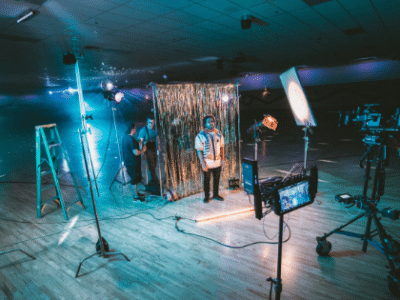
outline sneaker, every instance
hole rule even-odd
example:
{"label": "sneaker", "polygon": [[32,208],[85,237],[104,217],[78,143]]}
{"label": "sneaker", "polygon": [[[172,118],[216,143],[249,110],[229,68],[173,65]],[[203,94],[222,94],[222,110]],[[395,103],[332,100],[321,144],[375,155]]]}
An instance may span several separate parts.
{"label": "sneaker", "polygon": [[143,198],[139,195],[140,196],[134,196],[133,199],[133,203],[138,203],[145,202],[145,199]]}
{"label": "sneaker", "polygon": [[210,201],[209,197],[205,197],[207,198],[204,198],[204,203],[209,203],[211,200]]}
{"label": "sneaker", "polygon": [[212,197],[214,198],[212,199],[220,201],[224,201],[224,198],[222,196],[218,195]]}

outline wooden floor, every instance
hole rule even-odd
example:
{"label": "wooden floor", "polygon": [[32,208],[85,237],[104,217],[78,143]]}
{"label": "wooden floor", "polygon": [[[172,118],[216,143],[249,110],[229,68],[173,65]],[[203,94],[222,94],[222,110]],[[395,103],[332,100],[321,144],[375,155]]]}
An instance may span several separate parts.
{"label": "wooden floor", "polygon": [[[96,256],[84,262],[79,277],[74,278],[80,261],[95,252],[95,244],[98,238],[88,187],[84,184],[82,190],[87,211],[75,204],[69,211],[69,221],[64,220],[61,210],[51,203],[45,210],[42,219],[36,218],[36,187],[32,160],[29,171],[24,170],[24,165],[18,165],[25,178],[17,180],[4,179],[0,186],[0,251],[20,249],[33,256],[35,260],[18,251],[0,255],[0,299],[268,299],[271,286],[265,278],[276,277],[278,217],[272,213],[259,222],[252,213],[211,222],[195,223],[197,219],[251,207],[250,198],[241,190],[223,190],[225,202],[202,203],[203,194],[197,194],[170,204],[152,197],[147,204],[133,204],[130,186],[114,185],[109,192],[107,180],[100,181],[101,198],[96,197],[102,234],[109,244],[111,251],[120,251],[130,258],[129,263],[120,256],[105,258]],[[366,253],[361,251],[362,243],[358,239],[337,235],[328,238],[333,247],[328,257],[320,257],[316,252],[316,238],[344,223],[358,213],[358,209],[347,210],[333,199],[336,194],[347,192],[357,195],[362,193],[363,171],[357,166],[362,153],[362,144],[356,139],[322,135],[311,137],[309,160],[319,166],[319,191],[316,203],[287,215],[284,239],[291,237],[283,246],[282,278],[283,282],[282,299],[396,299],[388,290],[387,279],[388,272],[386,257],[370,245]],[[271,136],[270,141],[260,145],[260,177],[283,175],[302,156],[303,142],[301,136]],[[400,209],[399,198],[400,158],[393,156],[387,171],[386,193],[381,201],[380,208],[391,206]],[[383,217],[382,223],[394,236],[399,235],[400,223]],[[66,178],[62,187],[67,202],[77,196]],[[362,234],[366,223],[365,217],[347,228]],[[5,152],[3,159],[13,159],[15,154]],[[251,146],[244,146],[244,153],[251,154]],[[116,172],[109,170],[111,179]]]}

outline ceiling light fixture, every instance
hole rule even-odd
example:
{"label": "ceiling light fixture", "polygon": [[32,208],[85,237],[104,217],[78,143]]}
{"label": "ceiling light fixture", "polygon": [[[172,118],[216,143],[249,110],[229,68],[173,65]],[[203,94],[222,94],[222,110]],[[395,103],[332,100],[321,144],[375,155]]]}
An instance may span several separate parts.
{"label": "ceiling light fixture", "polygon": [[36,12],[32,10],[31,10],[16,21],[18,22],[16,23],[20,23],[27,20],[29,18],[33,16]]}
{"label": "ceiling light fixture", "polygon": [[259,26],[267,26],[270,24],[258,18],[251,15],[243,15],[241,18],[241,28],[245,30],[251,28],[251,24],[253,23]]}
{"label": "ceiling light fixture", "polygon": [[267,97],[270,93],[268,89],[267,88],[266,86],[265,89],[262,94],[262,98],[263,98]]}

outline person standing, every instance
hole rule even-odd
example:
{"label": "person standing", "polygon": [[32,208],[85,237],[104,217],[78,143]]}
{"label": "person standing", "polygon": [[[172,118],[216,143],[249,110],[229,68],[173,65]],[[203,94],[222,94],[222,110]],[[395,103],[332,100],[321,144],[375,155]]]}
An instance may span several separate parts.
{"label": "person standing", "polygon": [[131,179],[131,184],[133,187],[133,196],[134,200],[138,200],[142,201],[138,192],[137,184],[141,182],[142,178],[141,169],[141,154],[147,150],[145,145],[141,150],[138,142],[134,137],[136,130],[136,125],[132,122],[128,128],[127,133],[124,137],[122,143],[123,160],[128,173]]}
{"label": "person standing", "polygon": [[213,199],[221,201],[225,199],[219,195],[219,185],[221,170],[223,166],[224,158],[224,138],[221,132],[215,128],[215,117],[212,115],[206,115],[203,119],[203,130],[195,137],[195,147],[203,170],[204,196],[204,203],[210,203],[210,183],[211,173],[213,176]]}
{"label": "person standing", "polygon": [[142,128],[139,132],[139,140],[142,146],[146,146],[147,150],[145,157],[148,167],[150,174],[150,178],[149,182],[154,182],[152,183],[158,182],[156,171],[157,161],[157,145],[156,141],[157,139],[157,135],[155,129],[155,120],[153,115],[148,115],[146,126]]}

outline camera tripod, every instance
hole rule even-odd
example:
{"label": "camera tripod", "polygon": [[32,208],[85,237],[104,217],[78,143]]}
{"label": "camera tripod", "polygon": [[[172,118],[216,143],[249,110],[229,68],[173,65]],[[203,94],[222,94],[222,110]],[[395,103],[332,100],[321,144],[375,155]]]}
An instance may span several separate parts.
{"label": "camera tripod", "polygon": [[[399,283],[400,279],[400,268],[396,269],[396,264],[400,264],[400,244],[387,234],[380,220],[379,214],[390,218],[394,220],[398,218],[398,211],[391,210],[386,209],[382,211],[378,210],[378,205],[380,198],[384,193],[385,177],[385,166],[389,163],[386,154],[386,149],[387,139],[382,132],[379,134],[365,137],[363,141],[367,148],[367,150],[359,162],[360,167],[363,168],[363,163],[366,158],[366,167],[364,181],[363,194],[359,196],[352,196],[348,194],[337,195],[335,199],[349,205],[349,207],[356,205],[359,208],[364,210],[364,212],[355,217],[345,224],[320,237],[316,238],[318,244],[315,251],[322,256],[327,256],[331,250],[332,246],[330,242],[325,239],[335,233],[357,238],[363,239],[362,251],[366,253],[368,244],[371,244],[385,255],[389,264],[389,276],[388,274],[389,289],[395,296],[400,297]],[[367,217],[366,229],[364,234],[360,234],[342,230],[342,229],[364,217]],[[374,160],[374,155],[376,151],[378,154],[376,158],[377,162],[373,183],[371,199],[367,196],[368,188],[368,184],[370,179],[371,165]],[[371,230],[372,220],[376,226],[375,230]],[[378,235],[380,243],[372,238]]]}

